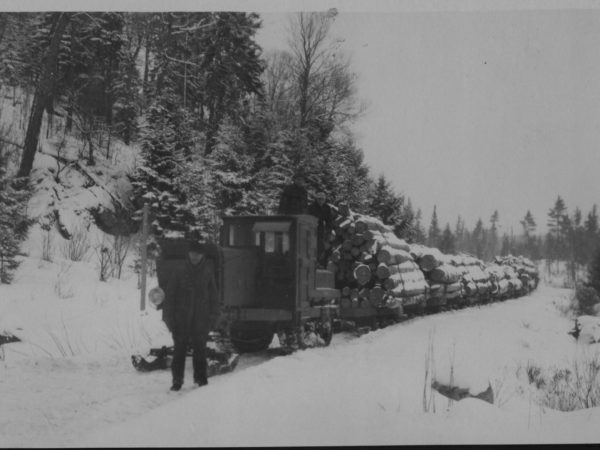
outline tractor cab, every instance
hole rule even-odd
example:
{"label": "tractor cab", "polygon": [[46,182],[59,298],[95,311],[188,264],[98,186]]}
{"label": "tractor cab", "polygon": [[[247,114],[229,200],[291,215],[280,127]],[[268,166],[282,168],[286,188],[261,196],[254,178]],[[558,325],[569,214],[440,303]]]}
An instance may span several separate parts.
{"label": "tractor cab", "polygon": [[231,336],[233,343],[241,350],[251,351],[268,347],[274,333],[290,333],[292,329],[297,329],[307,322],[321,319],[328,311],[324,311],[323,304],[329,304],[331,299],[339,298],[339,291],[333,290],[333,273],[316,269],[317,219],[308,215],[289,216],[224,216],[221,237],[221,247],[222,253],[219,284],[224,312],[232,323]]}

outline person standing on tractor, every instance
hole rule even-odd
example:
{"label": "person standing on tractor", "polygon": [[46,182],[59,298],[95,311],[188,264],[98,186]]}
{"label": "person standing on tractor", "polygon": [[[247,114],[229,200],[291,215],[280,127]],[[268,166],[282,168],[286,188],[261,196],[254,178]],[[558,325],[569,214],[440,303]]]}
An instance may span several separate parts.
{"label": "person standing on tractor", "polygon": [[316,200],[309,205],[308,214],[312,215],[318,219],[317,236],[317,261],[321,267],[325,266],[327,259],[326,245],[329,241],[333,227],[333,215],[331,206],[326,201],[327,198],[325,192],[319,191],[316,196]]}
{"label": "person standing on tractor", "polygon": [[207,385],[207,373],[206,344],[211,326],[215,325],[219,316],[219,305],[213,263],[207,258],[204,245],[196,241],[192,241],[188,250],[188,256],[182,269],[174,272],[168,281],[165,292],[165,298],[163,306],[163,319],[173,337],[174,347],[172,366],[172,391],[179,391],[183,385],[186,354],[189,343],[193,352],[193,364],[194,382],[200,386]]}
{"label": "person standing on tractor", "polygon": [[278,214],[288,215],[307,214],[308,210],[308,194],[306,188],[305,189],[306,180],[305,176],[300,172],[296,172],[292,178],[293,184],[286,186],[281,194],[278,211]]}

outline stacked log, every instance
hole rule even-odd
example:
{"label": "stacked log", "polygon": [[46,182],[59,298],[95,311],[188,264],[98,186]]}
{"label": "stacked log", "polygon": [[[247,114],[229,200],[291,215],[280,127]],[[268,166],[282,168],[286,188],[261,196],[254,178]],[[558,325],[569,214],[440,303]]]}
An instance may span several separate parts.
{"label": "stacked log", "polygon": [[521,257],[515,258],[497,259],[495,264],[486,267],[481,260],[470,255],[445,255],[439,249],[417,244],[409,244],[395,235],[392,228],[375,218],[354,213],[348,209],[344,210],[336,219],[332,243],[332,249],[327,268],[335,274],[335,287],[341,291],[340,307],[345,308],[404,308],[414,306],[440,306],[449,302],[472,303],[494,296],[508,296],[516,292],[522,292],[529,284],[538,271],[532,263]]}
{"label": "stacked log", "polygon": [[449,300],[453,300],[461,298],[463,294],[462,281],[463,271],[457,266],[452,264],[452,260],[448,257],[446,261],[434,268],[428,272],[428,278],[430,285],[431,293],[428,301],[428,305],[433,306],[442,306],[447,304]]}
{"label": "stacked log", "polygon": [[334,272],[336,277],[336,285],[342,292],[341,306],[349,308],[396,307],[404,303],[396,298],[402,299],[425,293],[426,283],[418,280],[419,269],[409,252],[410,248],[406,242],[395,235],[392,228],[378,219],[368,216],[353,213],[349,210],[334,221],[336,239],[328,265],[328,269]]}
{"label": "stacked log", "polygon": [[523,294],[536,288],[539,282],[539,271],[533,262],[529,259],[522,256],[516,257],[510,255],[502,258],[498,257],[495,258],[496,263],[505,266],[511,267],[516,273],[522,284],[520,291]]}

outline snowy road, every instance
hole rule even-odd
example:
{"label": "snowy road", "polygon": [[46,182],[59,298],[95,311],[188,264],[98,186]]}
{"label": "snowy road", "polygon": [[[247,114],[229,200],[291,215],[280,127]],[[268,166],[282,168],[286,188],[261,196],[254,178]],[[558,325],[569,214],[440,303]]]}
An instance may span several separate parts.
{"label": "snowy road", "polygon": [[[600,442],[600,430],[595,426],[600,416],[598,409],[569,413],[553,413],[531,404],[531,399],[515,388],[517,368],[529,361],[558,363],[578,350],[567,332],[572,323],[558,313],[557,305],[564,300],[570,291],[542,287],[530,297],[416,319],[356,338],[336,334],[330,347],[297,352],[291,355],[271,358],[264,355],[246,355],[233,373],[211,378],[209,386],[199,389],[192,387],[189,363],[186,383],[181,393],[169,393],[169,372],[136,373],[125,355],[96,360],[71,358],[39,358],[0,367],[0,446],[131,445],[198,445],[320,445],[509,442]],[[437,412],[424,413],[422,407],[424,368],[429,337],[433,339],[437,373],[443,377],[453,365],[455,380],[463,378],[471,383],[491,381],[502,407],[466,399],[448,408],[447,398],[435,396]]]}
{"label": "snowy road", "polygon": [[[170,371],[160,371],[145,373],[136,372],[130,362],[128,354],[94,362],[89,360],[40,358],[35,361],[21,361],[16,365],[0,370],[0,447],[25,446],[29,447],[60,446],[95,429],[136,417],[156,407],[175,400],[194,389],[192,384],[191,361],[186,364],[186,384],[180,394],[170,393]],[[257,365],[274,357],[264,354],[243,355],[234,374],[219,375],[219,382],[235,382],[231,377],[246,369]],[[215,382],[214,376],[209,382]]]}

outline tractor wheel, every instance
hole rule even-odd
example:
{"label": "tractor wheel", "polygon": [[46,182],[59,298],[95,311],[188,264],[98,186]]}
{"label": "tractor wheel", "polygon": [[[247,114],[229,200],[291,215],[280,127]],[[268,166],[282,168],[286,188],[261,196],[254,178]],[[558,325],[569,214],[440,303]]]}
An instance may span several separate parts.
{"label": "tractor wheel", "polygon": [[330,318],[328,320],[321,322],[318,331],[319,336],[323,339],[325,346],[329,345],[332,339],[333,333],[333,324]]}
{"label": "tractor wheel", "polygon": [[262,351],[267,349],[271,343],[274,335],[272,327],[268,322],[235,322],[231,325],[230,332],[230,339],[235,348],[241,353],[246,353]]}

